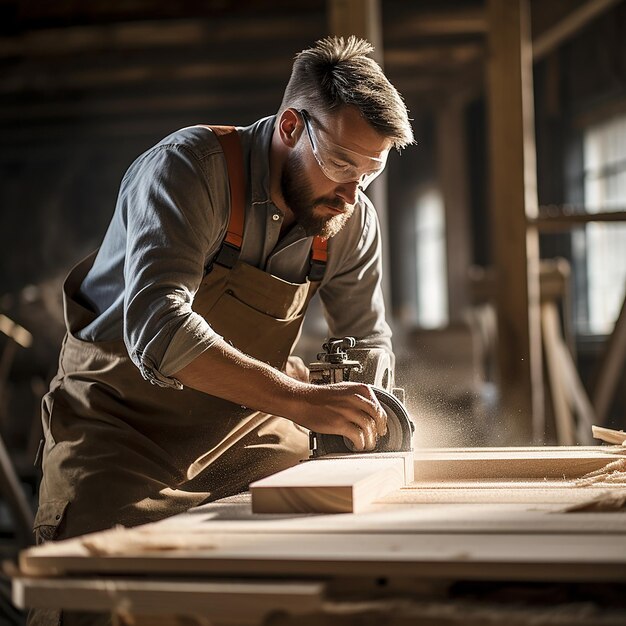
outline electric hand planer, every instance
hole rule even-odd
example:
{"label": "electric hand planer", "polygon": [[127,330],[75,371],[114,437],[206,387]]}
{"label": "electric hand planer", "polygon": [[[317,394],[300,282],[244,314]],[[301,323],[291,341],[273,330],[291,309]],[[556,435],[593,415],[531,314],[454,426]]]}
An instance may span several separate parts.
{"label": "electric hand planer", "polygon": [[[323,346],[324,351],[317,355],[317,361],[309,364],[309,379],[312,384],[328,384],[342,382],[362,382],[370,385],[376,397],[387,414],[387,434],[378,438],[375,449],[358,454],[378,454],[382,452],[405,452],[412,451],[412,437],[415,430],[415,426],[404,406],[404,390],[393,387],[393,372],[389,353],[382,349],[356,348],[356,340],[352,337],[329,339]],[[311,458],[316,458],[330,454],[343,454],[357,452],[350,441],[341,435],[333,435],[311,432],[310,437]]]}

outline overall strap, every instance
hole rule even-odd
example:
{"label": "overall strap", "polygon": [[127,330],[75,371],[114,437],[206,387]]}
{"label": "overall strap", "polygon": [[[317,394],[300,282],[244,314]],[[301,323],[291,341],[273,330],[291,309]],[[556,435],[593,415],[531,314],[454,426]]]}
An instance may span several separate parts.
{"label": "overall strap", "polygon": [[[227,233],[218,252],[214,258],[213,262],[231,269],[236,263],[239,257],[243,241],[245,188],[243,160],[243,154],[239,134],[234,126],[209,126],[216,136],[222,148],[226,162],[228,175],[231,201],[231,209]],[[327,240],[317,236],[313,240],[310,257],[310,266],[308,277],[310,281],[321,281],[324,275],[327,259]]]}
{"label": "overall strap", "polygon": [[310,281],[321,281],[324,275],[328,256],[327,250],[328,240],[317,236],[313,240],[310,257],[310,268],[308,276]]}
{"label": "overall strap", "polygon": [[239,257],[243,241],[245,189],[243,155],[239,135],[234,126],[209,126],[216,136],[222,148],[226,162],[229,181],[231,208],[229,222],[226,235],[216,256],[212,261],[231,269],[236,263]]}

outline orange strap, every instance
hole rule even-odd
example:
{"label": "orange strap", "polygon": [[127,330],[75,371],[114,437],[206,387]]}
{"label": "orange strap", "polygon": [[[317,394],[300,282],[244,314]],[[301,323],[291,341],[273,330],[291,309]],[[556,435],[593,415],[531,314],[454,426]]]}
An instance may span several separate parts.
{"label": "orange strap", "polygon": [[239,135],[234,126],[209,126],[215,134],[223,150],[227,166],[231,200],[231,210],[227,233],[224,241],[240,250],[243,242],[244,216],[244,197],[245,189],[243,159],[243,155]]}
{"label": "orange strap", "polygon": [[311,260],[326,264],[327,260],[327,252],[328,240],[320,237],[316,236],[313,240],[311,252]]}
{"label": "orange strap", "polygon": [[[232,254],[238,255],[243,243],[244,215],[244,197],[245,189],[243,155],[239,135],[234,126],[209,126],[216,136],[223,150],[227,166],[231,199],[231,209],[227,233],[218,257],[223,253],[224,243],[230,244],[237,251],[230,250],[230,261],[234,263]],[[313,241],[311,251],[311,269],[309,276],[311,280],[321,280],[327,261],[327,239],[316,236]]]}

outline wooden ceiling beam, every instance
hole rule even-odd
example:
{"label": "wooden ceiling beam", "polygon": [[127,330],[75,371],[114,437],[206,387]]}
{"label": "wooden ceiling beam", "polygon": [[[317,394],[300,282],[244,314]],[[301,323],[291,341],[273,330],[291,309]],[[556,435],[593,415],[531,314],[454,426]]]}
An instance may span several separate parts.
{"label": "wooden ceiling beam", "polygon": [[17,67],[12,75],[7,73],[0,84],[0,93],[12,93],[30,90],[50,90],[56,92],[71,89],[99,88],[114,85],[121,88],[137,82],[179,82],[193,80],[226,79],[266,80],[275,77],[288,78],[292,63],[290,58],[280,57],[267,59],[255,65],[239,62],[212,62],[178,63],[167,65],[152,65],[146,64],[113,68],[102,67],[79,69],[69,69],[65,66],[48,68],[41,66]]}
{"label": "wooden ceiling beam", "polygon": [[[101,98],[77,101],[76,99],[68,100],[64,98],[56,101],[48,100],[0,107],[0,118],[3,124],[12,125],[13,121],[19,120],[23,123],[30,121],[41,121],[75,117],[80,118],[87,116],[91,119],[96,117],[105,118],[111,116],[159,113],[191,111],[236,106],[244,106],[250,102],[250,92],[245,90],[233,91],[220,90],[219,93],[177,93],[173,95],[127,96],[112,98]],[[256,104],[279,106],[281,89],[267,86],[263,89],[255,90],[254,99]]]}
{"label": "wooden ceiling beam", "polygon": [[293,17],[263,19],[258,17],[251,19],[230,17],[211,20],[174,20],[166,22],[154,21],[121,23],[104,25],[63,27],[28,31],[21,35],[0,38],[0,57],[35,57],[53,54],[74,54],[79,52],[141,49],[159,47],[177,48],[198,45],[226,45],[257,40],[264,45],[268,41],[298,38],[305,41],[320,36],[324,28],[324,15],[320,13],[320,20],[309,19],[298,22],[298,30],[294,30]]}
{"label": "wooden ceiling beam", "polygon": [[393,40],[407,37],[469,35],[485,35],[488,29],[487,20],[484,10],[479,9],[468,9],[470,10],[447,11],[428,13],[423,13],[416,11],[385,25],[384,35],[386,40]]}
{"label": "wooden ceiling beam", "polygon": [[533,39],[532,51],[535,62],[544,57],[566,40],[576,34],[590,22],[609,9],[623,1],[621,0],[589,0],[584,5],[565,15],[561,21]]}
{"label": "wooden ceiling beam", "polygon": [[456,66],[484,58],[486,53],[484,43],[467,43],[448,46],[432,46],[411,48],[398,46],[387,47],[385,51],[385,61],[387,66],[391,67],[395,70],[408,67],[425,66],[429,68],[443,66]]}
{"label": "wooden ceiling beam", "polygon": [[253,122],[264,114],[271,114],[274,110],[263,110],[263,103],[252,106],[249,98],[226,106],[221,106],[199,111],[165,112],[161,114],[155,113],[148,115],[140,113],[118,119],[111,118],[107,119],[89,118],[82,120],[70,120],[72,130],[71,137],[68,136],[68,119],[52,123],[22,127],[14,124],[12,128],[3,128],[0,134],[0,162],[14,160],[16,152],[21,148],[26,148],[26,154],[32,149],[41,149],[49,152],[62,151],[69,146],[87,146],[95,144],[134,140],[144,138],[149,142],[154,142],[176,129],[200,123],[229,123],[245,125]]}

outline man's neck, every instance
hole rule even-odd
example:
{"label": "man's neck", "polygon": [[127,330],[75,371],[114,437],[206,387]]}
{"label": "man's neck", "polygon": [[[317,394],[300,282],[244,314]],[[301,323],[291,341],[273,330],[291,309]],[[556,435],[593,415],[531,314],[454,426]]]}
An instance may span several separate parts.
{"label": "man's neck", "polygon": [[285,157],[281,148],[280,138],[277,135],[277,130],[275,129],[271,141],[269,158],[270,196],[273,203],[283,214],[283,220],[280,234],[281,238],[288,232],[295,221],[295,217],[293,213],[286,203],[281,190],[281,175],[283,162]]}

